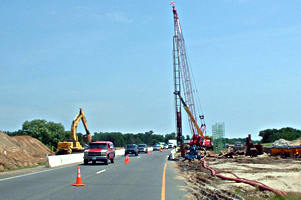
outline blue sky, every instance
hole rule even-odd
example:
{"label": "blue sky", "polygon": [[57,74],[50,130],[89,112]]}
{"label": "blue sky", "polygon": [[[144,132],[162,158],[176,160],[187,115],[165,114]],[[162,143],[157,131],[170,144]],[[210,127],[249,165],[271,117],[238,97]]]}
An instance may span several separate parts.
{"label": "blue sky", "polygon": [[[84,1],[69,0],[35,1],[16,1],[0,0],[0,130],[19,130],[25,120],[42,119],[63,123],[66,130],[70,128],[72,120],[81,106],[85,110],[90,132],[108,131],[141,132],[152,130],[157,133],[169,133],[175,131],[174,113],[172,58],[173,15],[169,0],[142,1],[138,0]],[[301,39],[301,17],[300,2],[296,0],[287,1],[263,0],[177,0],[176,4],[184,33],[187,51],[206,119],[209,135],[214,122],[225,121],[227,137],[244,137],[249,133],[256,139],[259,131],[266,128],[279,128],[289,126],[301,129],[301,91],[300,87],[301,73],[300,65]],[[185,119],[184,124],[184,134],[189,132]],[[84,132],[83,126],[79,125],[79,131]]]}

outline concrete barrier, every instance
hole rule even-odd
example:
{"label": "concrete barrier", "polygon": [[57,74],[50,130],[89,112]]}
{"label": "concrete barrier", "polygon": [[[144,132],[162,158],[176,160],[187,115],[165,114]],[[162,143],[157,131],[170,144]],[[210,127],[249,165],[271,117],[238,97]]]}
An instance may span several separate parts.
{"label": "concrete barrier", "polygon": [[120,156],[124,155],[125,151],[125,149],[121,149],[119,150],[115,150],[115,156]]}
{"label": "concrete barrier", "polygon": [[78,153],[78,154],[60,155],[51,156],[47,156],[47,164],[45,164],[49,167],[55,167],[69,164],[83,162],[83,158],[84,154],[82,153]]}

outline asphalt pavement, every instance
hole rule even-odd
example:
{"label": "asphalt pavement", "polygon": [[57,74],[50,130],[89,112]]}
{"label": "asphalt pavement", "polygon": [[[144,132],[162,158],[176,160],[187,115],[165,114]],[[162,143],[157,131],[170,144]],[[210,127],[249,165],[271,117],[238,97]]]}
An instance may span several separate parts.
{"label": "asphalt pavement", "polygon": [[[37,200],[41,199],[45,200],[50,199],[60,200],[69,199],[92,199],[121,200],[163,200],[163,198],[175,200],[180,200],[184,199],[185,192],[182,190],[185,186],[184,181],[177,178],[177,173],[172,165],[171,161],[165,161],[170,151],[164,151],[160,152],[151,152],[151,155],[143,154],[139,154],[139,156],[130,156],[130,162],[127,164],[124,163],[125,156],[116,157],[114,164],[105,165],[100,162],[94,165],[92,164],[86,165],[80,164],[76,164],[68,166],[35,172],[31,174],[26,174],[15,177],[0,177],[0,200]],[[76,187],[71,185],[76,182],[77,166],[80,166],[82,181],[87,186],[81,187]],[[166,172],[166,184],[162,185],[164,164],[167,163]],[[162,196],[162,191],[165,191]]]}

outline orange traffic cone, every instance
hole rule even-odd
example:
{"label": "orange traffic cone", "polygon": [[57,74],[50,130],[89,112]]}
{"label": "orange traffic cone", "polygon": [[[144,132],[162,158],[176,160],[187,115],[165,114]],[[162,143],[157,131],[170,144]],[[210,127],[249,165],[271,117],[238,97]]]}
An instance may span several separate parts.
{"label": "orange traffic cone", "polygon": [[127,164],[130,162],[128,154],[126,154],[126,157],[124,163]]}
{"label": "orange traffic cone", "polygon": [[86,184],[83,184],[81,179],[80,166],[78,166],[77,169],[77,176],[76,183],[74,184],[71,185],[73,186],[86,186]]}
{"label": "orange traffic cone", "polygon": [[150,151],[149,150],[147,154],[150,155]]}

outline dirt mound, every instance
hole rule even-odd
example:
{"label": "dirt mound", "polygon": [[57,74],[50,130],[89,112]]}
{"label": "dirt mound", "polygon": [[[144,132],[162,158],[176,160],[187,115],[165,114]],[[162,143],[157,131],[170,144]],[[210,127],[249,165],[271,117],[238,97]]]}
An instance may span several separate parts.
{"label": "dirt mound", "polygon": [[298,139],[291,142],[292,147],[293,146],[297,146],[301,145],[301,138]]}
{"label": "dirt mound", "polygon": [[1,132],[0,133],[0,171],[8,169],[13,169],[23,167],[34,166],[46,161],[46,155],[53,154],[48,147],[47,147],[38,140],[29,136],[15,136],[11,137]]}

